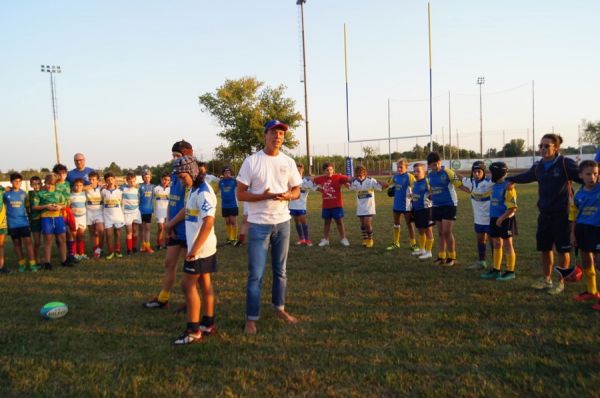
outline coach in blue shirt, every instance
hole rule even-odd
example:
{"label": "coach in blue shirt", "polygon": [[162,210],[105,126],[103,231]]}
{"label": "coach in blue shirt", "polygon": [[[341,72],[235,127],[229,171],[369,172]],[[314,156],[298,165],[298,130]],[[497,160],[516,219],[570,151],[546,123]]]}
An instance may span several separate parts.
{"label": "coach in blue shirt", "polygon": [[88,174],[95,170],[86,166],[85,161],[86,163],[85,156],[81,153],[75,153],[74,158],[75,168],[69,171],[66,178],[70,185],[73,186],[75,180],[79,178],[83,179],[85,187],[90,184]]}

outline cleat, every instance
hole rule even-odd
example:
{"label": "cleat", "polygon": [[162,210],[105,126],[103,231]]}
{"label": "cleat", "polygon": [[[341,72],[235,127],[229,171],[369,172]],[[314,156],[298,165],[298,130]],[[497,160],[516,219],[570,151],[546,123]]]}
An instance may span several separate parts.
{"label": "cleat", "polygon": [[516,274],[512,271],[506,271],[502,273],[495,279],[498,281],[507,281],[512,280],[516,278]]}
{"label": "cleat", "polygon": [[26,271],[26,267],[25,265],[21,265],[18,267],[18,271],[21,273],[25,272]]}
{"label": "cleat", "polygon": [[372,248],[374,247],[374,243],[373,239],[367,239],[366,242],[365,247],[368,248]]}
{"label": "cleat", "polygon": [[434,264],[439,265],[443,264],[445,261],[446,260],[438,257],[435,261],[434,259]]}
{"label": "cleat", "polygon": [[321,239],[321,240],[318,245],[320,247],[330,246],[329,245],[330,243],[328,239]]}
{"label": "cleat", "polygon": [[168,307],[169,305],[168,301],[164,302],[159,301],[157,296],[153,298],[153,299],[142,304],[144,308],[152,309],[156,309]]}
{"label": "cleat", "polygon": [[4,266],[5,267],[0,268],[0,274],[7,274],[11,272],[11,270]]}
{"label": "cleat", "polygon": [[419,256],[418,259],[423,260],[432,258],[432,253],[430,252],[424,251],[424,253]]}
{"label": "cleat", "polygon": [[556,295],[560,295],[564,290],[565,285],[563,280],[560,280],[559,282],[552,287],[548,289],[548,294],[555,296]]}
{"label": "cleat", "polygon": [[542,277],[531,285],[531,288],[539,290],[549,289],[553,287],[553,283],[552,280],[546,280],[546,279]]}
{"label": "cleat", "polygon": [[391,245],[386,248],[386,250],[390,251],[393,250],[400,248],[400,244],[396,243],[392,243]]}
{"label": "cleat", "polygon": [[344,239],[340,240],[341,245],[343,245],[345,247],[349,247],[350,245],[350,244],[347,238],[342,238]]}
{"label": "cleat", "polygon": [[111,253],[108,255],[106,257],[107,260],[112,260],[114,258],[115,254],[114,252],[112,253]]}
{"label": "cleat", "polygon": [[239,240],[234,244],[234,247],[241,247],[243,245],[243,241]]}
{"label": "cleat", "polygon": [[442,263],[439,264],[446,267],[452,267],[456,264],[456,260],[455,259],[448,258]]}
{"label": "cleat", "polygon": [[468,266],[467,269],[485,269],[487,268],[487,264],[485,260],[479,260]]}
{"label": "cleat", "polygon": [[307,247],[311,247],[313,246],[313,242],[311,240],[307,239],[305,240],[305,244]]}
{"label": "cleat", "polygon": [[301,239],[302,240],[298,240],[295,244],[298,246],[303,245],[305,244],[305,240]]}
{"label": "cleat", "polygon": [[216,332],[217,331],[216,324],[213,323],[212,325],[208,326],[200,324],[199,327],[199,329],[202,334],[202,335],[209,336],[214,335]]}
{"label": "cleat", "polygon": [[35,265],[30,265],[29,268],[31,272],[38,272],[39,268],[38,265],[34,264]]}
{"label": "cleat", "polygon": [[[411,244],[409,248],[408,247],[409,251],[415,252],[413,251],[419,250],[419,248],[417,244]],[[399,243],[398,246],[399,247],[400,247]]]}
{"label": "cleat", "polygon": [[482,279],[493,280],[499,279],[497,278],[500,277],[501,273],[500,271],[495,269],[492,269],[487,272],[480,275],[481,280]]}
{"label": "cleat", "polygon": [[411,255],[414,256],[420,256],[428,252],[424,251],[426,250],[421,249],[417,249],[417,250],[412,252]]}
{"label": "cleat", "polygon": [[78,257],[80,257],[80,261],[83,260],[88,260],[89,258],[86,254],[82,254]]}
{"label": "cleat", "polygon": [[149,254],[153,254],[154,252],[154,251],[150,245],[147,245],[145,248],[145,252]]}
{"label": "cleat", "polygon": [[196,332],[194,332],[190,330],[187,330],[175,340],[173,344],[176,345],[184,345],[198,343],[200,342],[202,337],[202,333],[200,330]]}
{"label": "cleat", "polygon": [[43,265],[43,269],[48,271],[52,271],[53,267],[51,263],[46,263]]}
{"label": "cleat", "polygon": [[576,301],[581,302],[593,300],[600,300],[600,293],[594,293],[596,294],[589,293],[586,291],[574,296],[573,295],[573,300]]}
{"label": "cleat", "polygon": [[132,255],[133,252],[131,251],[133,250],[127,249],[126,254],[128,256]]}
{"label": "cleat", "polygon": [[124,255],[120,253],[122,252],[116,252],[114,253],[117,258],[122,258],[123,256]]}

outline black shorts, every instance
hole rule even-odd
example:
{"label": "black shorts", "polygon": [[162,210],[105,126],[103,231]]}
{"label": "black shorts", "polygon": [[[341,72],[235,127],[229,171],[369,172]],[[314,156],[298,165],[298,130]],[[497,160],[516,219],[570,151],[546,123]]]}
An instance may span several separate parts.
{"label": "black shorts", "polygon": [[432,213],[432,208],[424,208],[426,209],[415,210],[413,214],[415,226],[418,228],[428,228],[434,224],[431,217]]}
{"label": "black shorts", "polygon": [[31,237],[31,231],[29,226],[25,226],[25,227],[12,228],[8,228],[8,233],[10,237],[14,240]]}
{"label": "black shorts", "polygon": [[167,246],[179,246],[183,248],[187,248],[187,244],[186,240],[185,240],[176,239],[169,237],[167,242]]}
{"label": "black shorts", "polygon": [[439,206],[437,207],[433,207],[432,214],[432,221],[436,222],[444,220],[456,220],[457,212],[457,206]]}
{"label": "black shorts", "polygon": [[586,224],[575,224],[575,235],[577,243],[578,248],[585,252],[592,252],[596,253],[600,252],[600,227],[595,226]]}
{"label": "black shorts", "polygon": [[152,213],[148,213],[150,214],[141,214],[141,217],[142,223],[151,223],[152,219]]}
{"label": "black shorts", "polygon": [[238,216],[239,214],[239,208],[237,207],[233,207],[235,208],[222,208],[222,216],[225,217],[234,216]]}
{"label": "black shorts", "polygon": [[553,247],[557,252],[564,253],[571,251],[570,238],[570,231],[568,217],[568,212],[563,213],[543,214],[539,214],[537,223],[536,240],[536,249],[543,252],[552,251]]}
{"label": "black shorts", "polygon": [[216,254],[205,258],[201,258],[193,261],[184,261],[183,272],[187,274],[192,274],[194,275],[212,273],[217,272],[217,267]]}
{"label": "black shorts", "polygon": [[506,218],[502,223],[500,227],[497,226],[496,221],[499,219],[496,217],[491,217],[490,220],[489,231],[488,233],[491,238],[498,238],[507,239],[513,237],[513,231],[514,217]]}

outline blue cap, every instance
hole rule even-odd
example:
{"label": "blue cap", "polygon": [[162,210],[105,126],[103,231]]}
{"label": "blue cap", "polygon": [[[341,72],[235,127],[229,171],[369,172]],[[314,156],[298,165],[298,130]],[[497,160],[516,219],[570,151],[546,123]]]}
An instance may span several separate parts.
{"label": "blue cap", "polygon": [[275,120],[271,120],[265,124],[265,128],[264,130],[265,134],[268,130],[278,127],[280,127],[285,131],[289,130],[289,126],[284,123],[283,123],[278,120],[274,119]]}

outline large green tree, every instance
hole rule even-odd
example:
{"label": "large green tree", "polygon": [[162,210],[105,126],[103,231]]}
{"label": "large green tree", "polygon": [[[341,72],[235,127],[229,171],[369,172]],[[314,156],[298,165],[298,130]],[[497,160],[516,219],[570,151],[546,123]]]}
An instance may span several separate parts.
{"label": "large green tree", "polygon": [[509,143],[505,144],[502,150],[502,155],[505,157],[512,157],[523,156],[525,149],[525,141],[522,139],[512,139]]}
{"label": "large green tree", "polygon": [[[228,80],[214,92],[205,93],[198,98],[203,111],[208,112],[217,122],[222,129],[218,134],[225,142],[216,148],[218,159],[239,160],[260,149],[264,143],[264,124],[271,119],[277,119],[289,125],[291,130],[299,126],[302,116],[295,109],[295,100],[285,97],[285,86],[281,85],[274,88],[267,86],[262,82],[253,77],[245,77],[235,80]],[[284,145],[290,149],[294,148],[299,144],[292,131],[287,131]]]}
{"label": "large green tree", "polygon": [[588,143],[595,145],[600,146],[600,121],[596,122],[597,123],[584,121],[583,140]]}

